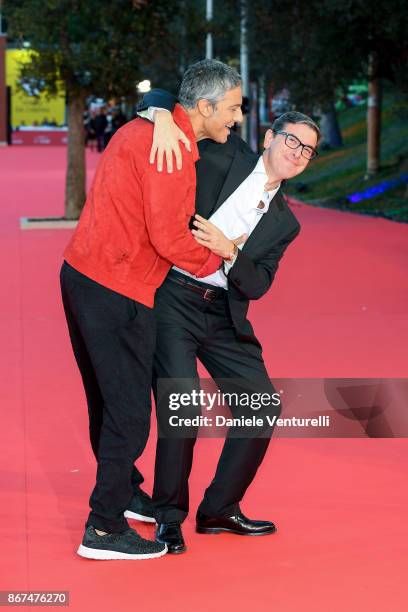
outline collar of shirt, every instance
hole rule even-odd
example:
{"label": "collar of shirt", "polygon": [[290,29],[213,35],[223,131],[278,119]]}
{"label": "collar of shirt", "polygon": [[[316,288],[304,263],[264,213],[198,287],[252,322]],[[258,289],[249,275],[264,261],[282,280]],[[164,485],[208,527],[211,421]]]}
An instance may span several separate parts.
{"label": "collar of shirt", "polygon": [[[269,208],[270,203],[276,194],[280,187],[280,183],[275,189],[269,191],[265,191],[264,187],[267,182],[268,178],[265,167],[262,154],[261,155],[252,173],[257,187],[263,191],[258,201],[254,202],[251,208],[256,210],[258,214],[263,214],[267,212]],[[258,207],[261,200],[265,205],[262,209]],[[257,188],[258,194],[259,192]]]}

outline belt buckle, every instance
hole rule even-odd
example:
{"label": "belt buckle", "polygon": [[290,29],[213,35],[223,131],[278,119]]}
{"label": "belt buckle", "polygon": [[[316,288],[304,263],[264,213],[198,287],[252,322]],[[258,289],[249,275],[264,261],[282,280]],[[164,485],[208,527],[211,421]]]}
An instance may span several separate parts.
{"label": "belt buckle", "polygon": [[213,298],[212,295],[215,292],[212,290],[207,288],[205,291],[203,298],[204,300],[208,301],[212,301]]}

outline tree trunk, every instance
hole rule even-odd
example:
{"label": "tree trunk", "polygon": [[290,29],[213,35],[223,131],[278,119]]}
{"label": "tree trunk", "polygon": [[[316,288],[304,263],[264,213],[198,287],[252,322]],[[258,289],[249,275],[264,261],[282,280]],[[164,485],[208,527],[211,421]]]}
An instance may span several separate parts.
{"label": "tree trunk", "polygon": [[8,141],[7,101],[6,74],[5,58],[6,56],[6,37],[2,33],[0,24],[0,145],[6,145]]}
{"label": "tree trunk", "polygon": [[377,68],[378,60],[375,54],[370,56],[369,69],[368,99],[367,106],[367,178],[377,174],[380,167],[381,122],[382,98],[382,91],[381,82],[377,75]]}
{"label": "tree trunk", "polygon": [[85,149],[84,126],[83,122],[84,102],[83,98],[69,98],[68,103],[68,129],[67,166],[65,200],[65,217],[68,219],[78,219],[86,198],[86,178],[85,155]]}
{"label": "tree trunk", "polygon": [[324,110],[321,114],[321,119],[320,126],[324,143],[331,148],[337,148],[343,146],[343,142],[336,111],[334,104],[332,101]]}

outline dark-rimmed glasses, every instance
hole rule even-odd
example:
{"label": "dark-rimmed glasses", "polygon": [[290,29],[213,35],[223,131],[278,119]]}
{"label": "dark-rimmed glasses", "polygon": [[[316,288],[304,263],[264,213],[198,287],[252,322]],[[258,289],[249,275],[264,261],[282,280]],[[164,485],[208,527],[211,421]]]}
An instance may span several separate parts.
{"label": "dark-rimmed glasses", "polygon": [[317,150],[312,147],[308,145],[303,144],[295,135],[282,131],[277,130],[273,130],[274,133],[286,136],[285,137],[285,143],[288,147],[292,149],[296,149],[302,147],[301,151],[301,155],[307,159],[310,160],[316,157],[318,154]]}

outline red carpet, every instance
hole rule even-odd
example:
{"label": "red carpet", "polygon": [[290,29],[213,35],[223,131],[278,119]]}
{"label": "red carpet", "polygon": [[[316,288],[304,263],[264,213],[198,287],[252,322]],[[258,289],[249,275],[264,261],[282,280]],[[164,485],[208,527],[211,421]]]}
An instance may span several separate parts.
{"label": "red carpet", "polygon": [[[2,351],[0,360],[2,427],[0,431],[1,454],[1,551],[0,590],[70,590],[70,609],[83,612],[172,611],[230,611],[329,612],[406,611],[406,577],[408,570],[407,484],[408,452],[406,440],[369,439],[317,440],[276,439],[242,507],[253,518],[270,518],[278,523],[278,534],[262,538],[242,538],[230,535],[200,536],[193,532],[195,508],[213,472],[221,441],[204,439],[198,443],[191,483],[191,514],[185,525],[188,554],[143,562],[94,562],[81,559],[74,554],[81,538],[95,466],[88,444],[86,409],[78,375],[69,346],[58,291],[58,274],[62,250],[71,232],[62,230],[19,231],[19,216],[62,215],[65,148],[20,148],[0,149],[0,255],[2,282],[0,286]],[[407,377],[408,318],[408,226],[377,219],[301,206],[293,208],[304,228],[301,235],[286,256],[276,282],[268,296],[251,307],[254,326],[264,346],[270,376]],[[141,463],[150,491],[154,448],[154,431]],[[98,158],[96,152],[87,157],[91,172]],[[140,533],[153,537],[152,526],[141,526]]]}

